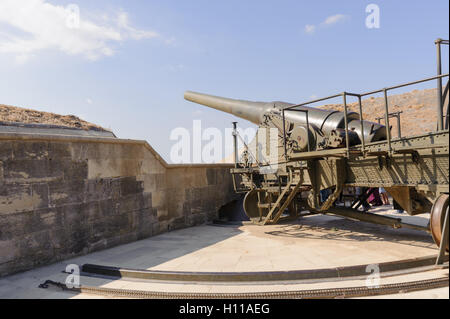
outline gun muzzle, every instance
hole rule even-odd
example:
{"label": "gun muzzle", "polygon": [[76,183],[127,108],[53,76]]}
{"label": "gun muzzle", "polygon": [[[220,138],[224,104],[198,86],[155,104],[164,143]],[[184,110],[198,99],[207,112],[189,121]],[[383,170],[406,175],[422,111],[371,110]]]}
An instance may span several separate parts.
{"label": "gun muzzle", "polygon": [[192,102],[210,107],[236,116],[249,121],[257,125],[261,123],[264,114],[274,108],[274,103],[258,102],[254,102],[242,100],[238,100],[210,95],[188,91],[184,95],[185,99]]}

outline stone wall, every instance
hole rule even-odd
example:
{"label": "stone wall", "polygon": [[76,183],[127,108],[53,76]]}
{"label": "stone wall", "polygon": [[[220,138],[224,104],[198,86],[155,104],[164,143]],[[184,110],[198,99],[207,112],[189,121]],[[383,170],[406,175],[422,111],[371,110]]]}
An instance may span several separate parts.
{"label": "stone wall", "polygon": [[141,239],[174,229],[200,224],[216,218],[220,207],[235,197],[228,165],[168,165],[146,142],[105,138],[88,138],[18,134],[12,135],[0,134],[0,277],[5,275],[117,245]]}

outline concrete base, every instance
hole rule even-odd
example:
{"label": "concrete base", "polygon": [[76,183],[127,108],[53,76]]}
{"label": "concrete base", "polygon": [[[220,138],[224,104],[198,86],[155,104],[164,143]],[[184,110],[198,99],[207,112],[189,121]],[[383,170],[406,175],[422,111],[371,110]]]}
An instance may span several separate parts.
{"label": "concrete base", "polygon": [[[87,255],[60,263],[0,279],[0,298],[58,298],[73,297],[73,295],[52,290],[38,289],[38,285],[48,279],[64,282],[67,274],[61,273],[69,263],[80,265],[87,263],[141,269],[184,271],[222,272],[267,271],[313,269],[386,262],[437,254],[438,250],[428,234],[418,231],[406,229],[390,229],[386,227],[352,221],[332,216],[314,215],[299,219],[297,222],[262,227],[254,225],[234,226],[218,226],[210,225],[194,227],[170,232],[147,239]],[[190,285],[183,283],[152,283],[82,277],[81,284],[130,289],[161,289],[161,291],[224,291],[233,292],[273,290],[278,285],[281,289],[292,290],[299,283],[274,283],[263,286],[254,283],[247,285],[216,285],[209,283]],[[381,208],[384,213],[401,217],[410,223],[427,224],[428,216],[406,216]],[[431,297],[448,298],[448,290],[439,289],[429,294],[417,292],[413,295],[419,298]],[[338,287],[337,283],[330,281],[306,284],[308,289]],[[427,279],[434,274],[429,272],[404,276],[413,280]],[[348,282],[339,286],[364,285],[364,281],[358,282]],[[439,274],[448,274],[448,269],[439,269]],[[388,278],[386,283],[393,280]]]}

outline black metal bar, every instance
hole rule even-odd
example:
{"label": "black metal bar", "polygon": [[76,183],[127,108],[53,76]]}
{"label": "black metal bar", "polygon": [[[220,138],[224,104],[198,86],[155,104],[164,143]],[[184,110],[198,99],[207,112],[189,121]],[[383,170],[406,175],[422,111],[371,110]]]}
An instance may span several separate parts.
{"label": "black metal bar", "polygon": [[362,95],[355,93],[346,92],[346,95],[350,96],[359,97]]}
{"label": "black metal bar", "polygon": [[385,121],[387,136],[388,144],[388,148],[390,154],[392,152],[391,141],[391,135],[389,121],[389,107],[388,102],[387,89],[384,90],[385,108]]}
{"label": "black metal bar", "polygon": [[361,96],[358,96],[359,109],[360,115],[360,124],[362,135],[362,151],[364,155],[365,149],[365,141],[364,128],[363,119],[362,104],[362,100]]}
{"label": "black metal bar", "polygon": [[[398,118],[397,119],[398,131],[398,137],[401,138],[401,123],[400,114],[404,113],[402,112],[404,111],[401,111],[397,112],[389,113],[389,118],[394,117]],[[376,119],[378,122],[378,124],[381,124],[381,119],[385,118],[383,117],[377,117]]]}
{"label": "black metal bar", "polygon": [[284,152],[285,158],[287,161],[287,152],[286,139],[286,135],[285,118],[285,111],[283,108],[282,112],[283,126],[283,136]]}
{"label": "black metal bar", "polygon": [[[443,129],[443,116],[442,89],[442,78],[438,78],[437,81],[437,122],[438,120],[437,127],[438,131],[444,130]],[[442,74],[441,50],[441,43],[442,39],[437,39],[435,43],[436,44],[437,54],[437,74],[438,76]]]}
{"label": "black metal bar", "polygon": [[234,154],[235,168],[239,167],[238,166],[238,153],[237,136],[237,122],[232,122],[233,126],[233,134],[234,150]]}
{"label": "black metal bar", "polygon": [[[344,111],[345,132],[346,142],[346,154],[348,158],[349,156],[349,150],[350,144],[349,144],[348,125],[348,118],[347,105],[347,101],[346,96],[347,96],[346,92],[343,92],[342,95],[343,95]],[[364,131],[362,134],[364,135]]]}
{"label": "black metal bar", "polygon": [[[445,115],[442,116],[445,118],[444,128],[445,130],[449,130],[449,122],[450,108],[447,104],[447,110]],[[444,90],[443,95],[443,100],[445,104],[445,102],[446,97],[448,98],[449,89],[450,81],[447,81],[447,83]]]}
{"label": "black metal bar", "polygon": [[400,88],[416,84],[418,84],[434,80],[441,78],[447,77],[450,75],[448,74],[449,73],[438,76],[435,76],[416,81],[406,83],[394,86],[389,87],[382,89],[361,94],[360,94],[362,97],[365,96],[383,92],[384,90],[388,90],[387,91]]}
{"label": "black metal bar", "polygon": [[304,106],[308,104],[311,104],[326,100],[338,97],[342,96],[340,95],[342,94],[338,94],[334,95],[323,98],[310,101],[301,104],[293,105],[285,108],[283,109],[288,110],[297,107]]}
{"label": "black metal bar", "polygon": [[[358,196],[358,198],[352,203],[350,207],[355,210],[359,210],[358,209],[363,203],[367,201],[367,200],[370,196],[375,190],[375,188],[370,188]],[[355,204],[359,204],[355,207],[354,206]],[[360,189],[363,190],[363,188]]]}
{"label": "black metal bar", "polygon": [[[362,94],[352,93],[347,92],[346,95],[365,97],[363,96],[371,95],[384,92],[384,90],[388,90],[387,91],[412,85],[434,80],[441,78],[447,77],[449,76],[448,72],[447,74],[443,74],[438,76],[435,76],[416,81],[410,82],[377,90],[363,93]],[[293,108],[307,105],[338,97],[342,95],[343,94],[338,94],[330,96],[323,98],[314,100],[303,103],[290,106],[289,106],[283,109],[285,110],[289,110]]]}

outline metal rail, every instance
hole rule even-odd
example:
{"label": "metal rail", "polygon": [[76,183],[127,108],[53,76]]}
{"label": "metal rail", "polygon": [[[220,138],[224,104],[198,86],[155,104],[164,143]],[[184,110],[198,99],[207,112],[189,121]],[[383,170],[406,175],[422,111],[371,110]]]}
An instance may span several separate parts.
{"label": "metal rail", "polygon": [[[400,116],[403,112],[404,111],[399,111],[397,112],[393,112],[388,114],[389,118],[394,117],[397,119],[398,133],[398,138],[401,138],[401,123]],[[376,118],[376,119],[379,124],[381,124],[381,119],[383,119],[383,117],[381,117]]]}
{"label": "metal rail", "polygon": [[[443,130],[443,102],[444,102],[442,98],[442,79],[441,78],[437,79],[437,99],[438,103],[437,107],[438,117],[437,129],[440,130],[438,131]],[[437,75],[441,75],[442,73],[441,49],[441,44],[444,44],[449,45],[449,41],[438,38],[435,42],[437,51]]]}
{"label": "metal rail", "polygon": [[147,299],[324,299],[347,298],[368,296],[385,295],[432,289],[445,287],[449,287],[449,282],[448,277],[441,277],[431,279],[399,283],[381,285],[377,287],[364,286],[340,288],[287,291],[254,292],[246,293],[195,293],[165,292],[147,291],[85,286],[81,286],[78,288],[68,288],[65,284],[48,280],[39,286],[41,288],[47,288],[51,285],[66,291],[74,293],[82,293],[98,295],[109,297],[124,298]]}
{"label": "metal rail", "polygon": [[[182,283],[197,282],[211,282],[215,283],[222,282],[230,283],[245,282],[265,282],[319,280],[341,279],[346,278],[367,276],[367,264],[348,266],[327,268],[280,271],[242,272],[198,272],[178,271],[144,270],[124,268],[90,264],[84,264],[80,275],[92,277],[107,277],[113,279],[125,278],[144,280],[155,280],[170,281]],[[392,272],[404,274],[408,273],[435,269],[436,258],[435,254],[430,256],[420,257],[402,260],[378,263],[381,275],[387,275]],[[448,262],[449,256],[443,256],[442,261]]]}
{"label": "metal rail", "polygon": [[[441,46],[442,44],[449,45],[449,40],[437,39],[435,42],[437,49],[437,76],[430,77],[415,81],[405,83],[373,91],[362,93],[355,93],[345,92],[314,100],[286,107],[282,109],[283,125],[285,122],[285,111],[291,111],[295,108],[339,97],[343,97],[345,127],[346,145],[346,154],[348,158],[350,155],[350,150],[348,136],[348,127],[347,96],[358,97],[360,122],[362,134],[362,150],[365,155],[365,148],[362,105],[362,97],[373,95],[379,93],[383,93],[385,102],[385,112],[384,116],[386,128],[389,153],[390,155],[392,153],[391,140],[392,140],[389,122],[390,115],[389,110],[388,93],[389,91],[413,85],[435,80],[437,81],[437,94],[438,98],[437,109],[438,117],[437,130],[441,131],[449,128],[444,125],[444,117],[448,120],[448,116],[443,114],[443,106],[444,102],[442,95],[442,79],[450,75],[447,73],[442,75]],[[285,152],[285,155],[287,159],[286,139],[286,130],[283,128],[283,136]],[[400,120],[398,116],[397,118],[399,126],[399,137],[401,137],[400,128]]]}
{"label": "metal rail", "polygon": [[[408,86],[422,83],[434,80],[438,80],[449,76],[449,73],[437,76],[431,77],[424,79],[393,86],[378,90],[364,93],[360,94],[347,92],[315,100],[287,107],[282,109],[282,113],[283,121],[285,121],[285,112],[293,109],[293,108],[315,103],[317,102],[335,98],[341,96],[343,97],[344,111],[344,116],[346,136],[346,140],[348,141],[348,125],[347,102],[347,96],[352,96],[357,97],[359,101],[360,115],[360,122],[362,130],[363,128],[362,102],[362,97],[379,93],[384,93],[385,107],[385,114],[384,116],[386,124],[387,130],[387,140],[389,147],[389,151],[392,152],[391,143],[392,138],[391,133],[389,127],[389,114],[388,91]],[[346,151],[348,157],[350,153],[348,142],[346,142]],[[286,145],[286,133],[284,129],[283,136],[284,142]],[[362,145],[364,154],[365,148],[365,143],[363,137]]]}

